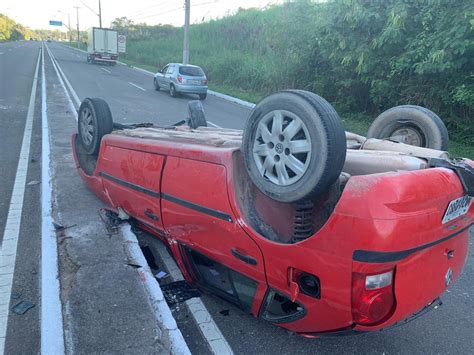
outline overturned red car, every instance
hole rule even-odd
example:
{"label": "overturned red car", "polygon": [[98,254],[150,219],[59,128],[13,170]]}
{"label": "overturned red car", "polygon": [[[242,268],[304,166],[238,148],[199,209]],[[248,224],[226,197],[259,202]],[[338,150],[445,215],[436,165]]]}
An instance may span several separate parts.
{"label": "overturned red car", "polygon": [[447,131],[439,117],[427,109],[409,105],[396,107],[380,114],[369,131],[370,139],[344,131],[338,114],[326,100],[308,91],[288,90],[269,95],[252,110],[244,131],[207,127],[202,107],[198,101],[189,104],[190,117],[174,126],[158,127],[151,124],[122,125],[114,124],[107,104],[102,99],[85,99],[79,110],[78,132],[71,139],[78,172],[86,184],[99,198],[116,211],[124,212],[142,228],[155,235],[167,245],[187,280],[241,307],[255,316],[308,337],[366,332],[404,323],[440,305],[439,297],[460,275],[468,254],[469,228],[474,222],[474,162],[467,159],[451,159],[447,153]]}

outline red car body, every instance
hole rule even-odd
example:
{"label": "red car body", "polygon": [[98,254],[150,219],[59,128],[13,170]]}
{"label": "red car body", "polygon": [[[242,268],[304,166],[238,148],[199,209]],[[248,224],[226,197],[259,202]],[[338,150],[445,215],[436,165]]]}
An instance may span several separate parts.
{"label": "red car body", "polygon": [[[139,138],[110,133],[103,138],[95,169],[84,171],[75,134],[72,143],[78,171],[87,186],[106,204],[116,209],[120,208],[139,222],[140,226],[157,236],[167,245],[188,281],[197,283],[240,305],[257,317],[261,317],[287,329],[309,337],[337,333],[353,333],[376,330],[398,324],[438,305],[437,299],[460,274],[468,254],[469,228],[474,222],[474,209],[471,205],[468,213],[444,224],[442,220],[449,202],[466,194],[461,183],[453,169],[435,168],[413,171],[354,176],[349,179],[334,209],[314,235],[300,242],[291,244],[271,240],[258,232],[251,221],[255,211],[274,224],[276,229],[285,230],[291,213],[284,205],[272,201],[248,183],[239,148],[234,146],[218,146],[183,140],[179,141]],[[208,283],[190,260],[193,255],[203,255],[232,273],[233,291]],[[360,279],[389,271],[393,279],[382,295],[361,288]],[[304,274],[314,275],[319,283],[319,296],[303,292],[298,277]],[[271,308],[274,301],[283,302],[289,313],[288,317],[274,318]],[[246,201],[251,196],[251,209]],[[238,282],[243,277],[245,286]]]}

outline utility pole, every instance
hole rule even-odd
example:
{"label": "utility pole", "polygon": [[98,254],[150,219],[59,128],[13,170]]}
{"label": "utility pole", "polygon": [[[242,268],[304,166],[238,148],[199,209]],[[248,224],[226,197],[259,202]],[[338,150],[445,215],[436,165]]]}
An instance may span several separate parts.
{"label": "utility pole", "polygon": [[71,28],[70,17],[70,13],[68,13],[68,24],[69,38],[69,42],[72,42],[72,33]]}
{"label": "utility pole", "polygon": [[75,9],[76,7],[77,21],[77,47],[79,50],[80,46],[80,40],[79,23],[79,8],[81,7],[74,6]]}
{"label": "utility pole", "polygon": [[190,0],[185,0],[185,18],[184,33],[183,54],[183,64],[185,65],[189,63],[189,35],[190,15]]}
{"label": "utility pole", "polygon": [[99,11],[98,15],[99,19],[100,28],[102,28],[102,24],[101,9],[101,0],[99,0]]}

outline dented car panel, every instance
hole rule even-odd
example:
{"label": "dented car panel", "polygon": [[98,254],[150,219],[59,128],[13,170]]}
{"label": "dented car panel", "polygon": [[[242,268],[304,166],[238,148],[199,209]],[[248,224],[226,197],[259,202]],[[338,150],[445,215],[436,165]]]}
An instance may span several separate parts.
{"label": "dented car panel", "polygon": [[[326,196],[314,202],[321,218],[314,221],[315,229],[311,236],[299,242],[290,242],[295,211],[287,205],[273,201],[258,191],[245,173],[239,148],[234,145],[205,144],[188,139],[155,139],[129,136],[122,134],[104,135],[95,168],[87,173],[83,170],[84,162],[74,134],[72,143],[77,168],[86,185],[111,207],[123,209],[146,229],[161,238],[168,246],[188,281],[198,283],[259,317],[302,335],[312,336],[349,329],[356,331],[371,331],[391,326],[419,311],[436,299],[459,277],[468,254],[469,227],[474,223],[474,209],[471,204],[468,213],[445,224],[441,223],[449,202],[466,194],[455,171],[441,168],[352,176],[345,184],[335,203]],[[375,324],[356,321],[354,290],[358,275],[378,275],[384,273],[391,276],[390,290],[382,297],[393,297],[393,304]],[[308,281],[306,290],[301,283],[304,276]],[[368,292],[367,297],[379,297]]]}

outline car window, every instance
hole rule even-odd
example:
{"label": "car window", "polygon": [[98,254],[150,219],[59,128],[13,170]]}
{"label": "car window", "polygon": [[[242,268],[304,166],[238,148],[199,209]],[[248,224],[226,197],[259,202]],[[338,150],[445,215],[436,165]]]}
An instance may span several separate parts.
{"label": "car window", "polygon": [[168,65],[166,66],[165,67],[161,69],[160,73],[164,74],[164,72],[165,74],[168,69]]}
{"label": "car window", "polygon": [[170,65],[168,69],[167,74],[172,74],[174,70],[174,66]]}
{"label": "car window", "polygon": [[205,75],[202,69],[198,67],[186,66],[182,66],[179,68],[179,72],[181,75],[192,76],[205,76]]}

